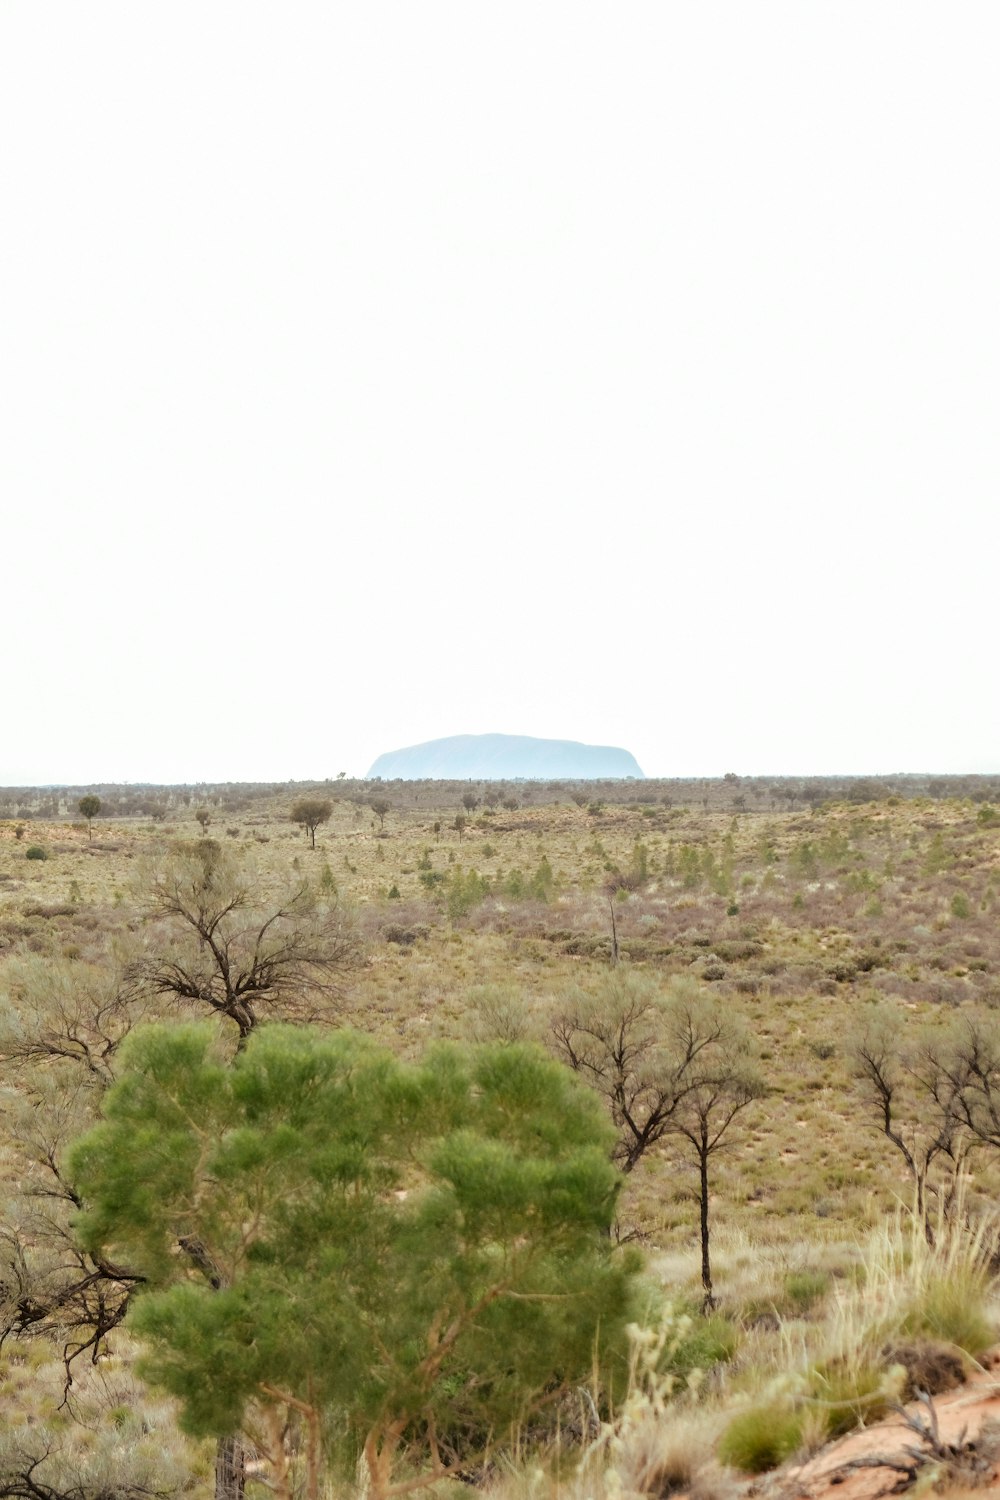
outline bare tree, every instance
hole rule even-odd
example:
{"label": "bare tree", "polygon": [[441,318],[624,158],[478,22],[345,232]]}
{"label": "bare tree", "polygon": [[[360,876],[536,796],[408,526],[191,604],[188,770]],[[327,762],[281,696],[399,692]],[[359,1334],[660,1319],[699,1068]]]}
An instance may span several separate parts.
{"label": "bare tree", "polygon": [[582,1074],[605,1100],[620,1136],[613,1157],[623,1172],[631,1172],[648,1150],[670,1132],[679,1106],[690,1085],[686,1074],[703,1051],[717,1040],[718,1025],[713,1021],[703,1033],[692,1029],[683,1035],[671,1026],[671,1007],[667,995],[651,982],[617,968],[594,994],[578,992],[553,1020],[551,1029],[556,1051],[574,1070]]}
{"label": "bare tree", "polygon": [[952,1032],[916,1033],[908,1039],[900,1017],[884,1006],[870,1015],[852,1042],[851,1051],[855,1072],[876,1125],[902,1158],[914,1186],[916,1215],[930,1244],[934,1237],[930,1211],[934,1202],[945,1219],[950,1214],[966,1159],[980,1137],[972,1119],[982,1120],[982,1109],[972,1107],[975,1058],[986,1058],[972,1032],[968,1033],[971,1046],[963,1051]]}
{"label": "bare tree", "polygon": [[62,1167],[63,1148],[94,1115],[93,1090],[55,1098],[52,1091],[27,1088],[7,1120],[11,1141],[23,1159],[21,1199],[7,1201],[0,1233],[0,1344],[11,1338],[44,1336],[62,1342],[65,1377],[63,1400],[69,1396],[75,1362],[86,1355],[95,1362],[108,1336],[124,1320],[133,1288],[145,1279],[133,1270],[80,1250],[69,1224],[82,1205]]}
{"label": "bare tree", "polygon": [[994,1147],[1000,1147],[1000,1033],[994,1020],[974,1015],[965,1018],[957,1027],[951,1061],[952,1074],[950,1080],[956,1086],[961,1124],[971,1132],[977,1142]]}
{"label": "bare tree", "polygon": [[698,1188],[703,1305],[705,1312],[715,1306],[710,1253],[710,1163],[729,1143],[728,1137],[737,1118],[766,1092],[766,1086],[755,1065],[750,1037],[739,1019],[730,1015],[721,1020],[715,1007],[697,999],[680,1002],[671,1021],[675,1050],[683,1056],[691,1054],[697,1039],[708,1039],[694,1054],[684,1070],[685,1091],[681,1094],[671,1122],[671,1133],[689,1143],[698,1171]]}
{"label": "bare tree", "polygon": [[753,1062],[753,1048],[744,1024],[703,997],[697,987],[677,980],[666,993],[652,983],[617,968],[594,995],[579,994],[551,1023],[556,1051],[604,1097],[619,1134],[613,1157],[623,1172],[630,1172],[653,1146],[666,1139],[680,1139],[692,1146],[698,1168],[702,1273],[706,1307],[714,1306],[710,1258],[709,1171],[711,1159],[722,1149],[737,1117],[766,1090]]}
{"label": "bare tree", "polygon": [[129,978],[139,991],[174,997],[206,1007],[236,1024],[241,1045],[261,1019],[269,1016],[312,1021],[327,1017],[345,974],[357,959],[357,944],[351,923],[337,906],[320,903],[306,882],[275,903],[263,903],[253,877],[214,845],[199,845],[189,854],[177,856],[152,879],[151,913],[166,918],[172,930],[170,946],[164,954],[143,958],[131,965]]}
{"label": "bare tree", "polygon": [[62,1167],[63,1146],[94,1120],[104,1090],[113,1080],[117,1048],[149,1008],[142,999],[124,994],[116,967],[28,958],[10,962],[5,974],[6,993],[0,1011],[0,1060],[9,1066],[6,1135],[19,1157],[20,1195],[6,1198],[0,1234],[0,1344],[10,1338],[43,1336],[62,1342],[65,1374],[64,1401],[68,1399],[75,1363],[85,1355],[96,1361],[108,1334],[123,1321],[133,1289],[143,1278],[133,1271],[81,1250],[69,1225],[82,1204]]}
{"label": "bare tree", "polygon": [[128,992],[118,965],[22,958],[9,961],[5,970],[5,995],[0,1003],[0,1062],[52,1064],[59,1059],[78,1064],[91,1082],[102,1089],[114,1080],[114,1054],[135,1025],[150,1016],[150,999]]}

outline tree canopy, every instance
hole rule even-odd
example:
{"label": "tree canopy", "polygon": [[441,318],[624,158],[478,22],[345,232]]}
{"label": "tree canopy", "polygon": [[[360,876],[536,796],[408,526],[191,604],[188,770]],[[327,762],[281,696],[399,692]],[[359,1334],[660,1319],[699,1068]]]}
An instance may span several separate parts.
{"label": "tree canopy", "polygon": [[311,847],[315,849],[315,835],[317,827],[329,820],[332,814],[333,804],[330,799],[301,798],[294,803],[289,816],[292,822],[304,827],[311,837]]}
{"label": "tree canopy", "polygon": [[557,1399],[602,1361],[611,1369],[630,1307],[635,1262],[613,1249],[608,1236],[619,1178],[608,1159],[612,1134],[598,1101],[568,1070],[523,1045],[437,1051],[421,1066],[408,1066],[360,1035],[272,1025],[255,1033],[231,1066],[221,1053],[215,1027],[153,1027],[133,1034],[123,1048],[120,1078],[107,1095],[105,1119],[74,1148],[70,1169],[88,1207],[79,1224],[84,1244],[129,1256],[153,1288],[136,1300],[131,1324],[149,1346],[144,1374],[179,1398],[188,1430],[208,1435],[248,1429],[281,1471],[283,1425],[294,1413],[304,1423],[308,1494],[317,1486],[322,1459],[341,1457],[348,1472],[363,1453],[375,1494],[398,1491],[457,1471],[491,1439]]}
{"label": "tree canopy", "polygon": [[78,801],[78,809],[87,822],[89,836],[92,837],[92,819],[100,813],[102,804],[100,798],[93,794],[87,794]]}

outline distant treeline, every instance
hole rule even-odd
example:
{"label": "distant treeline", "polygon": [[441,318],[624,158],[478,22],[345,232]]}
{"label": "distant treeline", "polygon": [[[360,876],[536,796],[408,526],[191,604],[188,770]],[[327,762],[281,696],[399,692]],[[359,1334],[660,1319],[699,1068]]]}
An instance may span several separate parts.
{"label": "distant treeline", "polygon": [[1000,775],[899,774],[876,777],[815,777],[741,776],[732,772],[720,778],[675,778],[634,780],[468,781],[389,781],[337,777],[319,781],[198,783],[171,785],[107,783],[52,787],[12,787],[0,789],[0,819],[77,820],[81,796],[96,795],[101,802],[101,818],[182,818],[200,807],[235,813],[312,793],[343,803],[368,806],[373,794],[388,800],[394,810],[423,812],[452,808],[525,808],[575,803],[582,808],[606,806],[661,806],[754,812],[815,807],[827,802],[873,803],[894,798],[964,799],[979,803],[1000,801]]}

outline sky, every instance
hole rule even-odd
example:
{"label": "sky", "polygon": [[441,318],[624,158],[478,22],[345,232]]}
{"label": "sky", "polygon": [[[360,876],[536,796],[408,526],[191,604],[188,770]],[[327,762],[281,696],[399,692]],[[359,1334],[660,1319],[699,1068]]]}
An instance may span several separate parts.
{"label": "sky", "polygon": [[1000,771],[997,616],[1000,545],[1000,222],[996,5],[874,0],[635,0],[627,5],[556,0],[285,1],[6,0],[0,8],[0,784],[306,779],[363,774],[380,752],[452,733],[507,732],[625,746],[650,776]]}

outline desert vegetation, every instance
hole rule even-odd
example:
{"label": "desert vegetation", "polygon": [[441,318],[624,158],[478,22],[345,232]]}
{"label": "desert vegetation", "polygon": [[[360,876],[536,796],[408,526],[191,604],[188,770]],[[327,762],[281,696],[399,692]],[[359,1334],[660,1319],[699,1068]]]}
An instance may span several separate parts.
{"label": "desert vegetation", "polygon": [[20,788],[0,790],[0,1053],[4,1106],[0,1166],[0,1372],[7,1416],[0,1440],[0,1495],[88,1500],[150,1496],[291,1497],[469,1487],[520,1494],[717,1494],[882,1414],[918,1390],[933,1396],[964,1377],[993,1345],[1000,1192],[1000,779],[900,777],[861,781],[740,778],[570,783],[331,782],[249,786]]}

